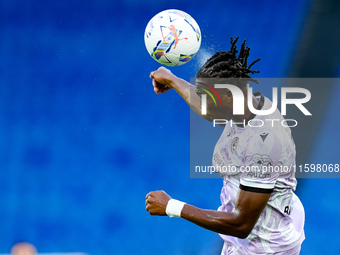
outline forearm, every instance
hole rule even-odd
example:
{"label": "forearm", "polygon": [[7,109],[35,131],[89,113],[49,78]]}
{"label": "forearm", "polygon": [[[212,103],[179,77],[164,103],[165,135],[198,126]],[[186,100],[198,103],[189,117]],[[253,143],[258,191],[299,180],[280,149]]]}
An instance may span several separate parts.
{"label": "forearm", "polygon": [[150,77],[153,81],[154,90],[156,94],[160,94],[165,93],[172,88],[176,90],[176,91],[187,103],[192,109],[194,111],[199,115],[204,118],[211,121],[211,118],[206,115],[201,115],[201,98],[197,95],[195,90],[195,86],[184,80],[171,73],[171,71],[161,66],[159,69],[150,73]]}
{"label": "forearm", "polygon": [[249,234],[252,228],[247,224],[246,220],[241,217],[243,217],[241,213],[237,211],[231,213],[218,211],[208,210],[201,209],[188,204],[186,204],[183,209],[181,213],[181,217],[199,226],[212,231],[223,234],[228,235],[234,236],[240,238],[246,238]]}
{"label": "forearm", "polygon": [[199,115],[204,118],[205,117],[201,115],[201,101],[200,97],[196,94],[195,90],[195,86],[184,80],[180,78],[176,77],[171,81],[171,82],[170,86],[174,89],[175,89],[178,94],[184,99],[191,108],[194,111]]}

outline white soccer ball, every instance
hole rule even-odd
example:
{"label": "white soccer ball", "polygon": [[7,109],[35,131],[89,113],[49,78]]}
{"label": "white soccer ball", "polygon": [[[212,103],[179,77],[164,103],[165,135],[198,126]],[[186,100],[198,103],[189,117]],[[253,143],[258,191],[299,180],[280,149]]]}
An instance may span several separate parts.
{"label": "white soccer ball", "polygon": [[157,61],[163,65],[170,66],[177,66],[182,65],[190,61],[195,56],[199,49],[201,44],[201,34],[199,26],[193,18],[188,14],[180,10],[170,9],[171,10],[166,10],[159,13],[152,18],[147,25],[145,31],[144,40],[148,53]]}

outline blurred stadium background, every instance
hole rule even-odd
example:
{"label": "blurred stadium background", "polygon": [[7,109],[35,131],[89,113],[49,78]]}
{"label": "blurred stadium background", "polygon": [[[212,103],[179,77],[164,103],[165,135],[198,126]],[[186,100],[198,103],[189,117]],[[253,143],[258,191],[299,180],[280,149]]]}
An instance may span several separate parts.
{"label": "blurred stadium background", "polygon": [[[164,217],[150,217],[145,210],[144,197],[151,190],[164,189],[172,196],[200,207],[214,209],[219,206],[219,194],[222,183],[220,179],[189,179],[189,108],[174,91],[158,96],[153,93],[149,73],[160,66],[147,54],[143,39],[144,30],[149,19],[161,10],[174,8],[190,13],[200,25],[203,38],[201,50],[194,60],[183,66],[170,69],[177,75],[187,80],[194,77],[203,61],[215,51],[229,49],[229,38],[238,36],[242,39],[247,39],[251,49],[250,61],[262,57],[255,69],[261,70],[260,77],[339,77],[340,43],[340,3],[335,0],[288,0],[284,1],[260,0],[229,1],[101,0],[61,0],[37,1],[0,0],[0,221],[0,253],[7,253],[13,244],[20,241],[32,242],[40,252],[82,252],[94,255],[121,254],[219,254],[223,243],[217,235],[183,220]],[[339,179],[300,179],[297,191],[306,209],[306,237],[301,254],[340,254],[340,244],[337,239],[340,224]],[[293,130],[297,145],[299,163],[339,163],[339,129],[340,87],[326,83],[324,87],[312,88],[312,119]],[[267,96],[271,92],[270,88],[259,88]]]}

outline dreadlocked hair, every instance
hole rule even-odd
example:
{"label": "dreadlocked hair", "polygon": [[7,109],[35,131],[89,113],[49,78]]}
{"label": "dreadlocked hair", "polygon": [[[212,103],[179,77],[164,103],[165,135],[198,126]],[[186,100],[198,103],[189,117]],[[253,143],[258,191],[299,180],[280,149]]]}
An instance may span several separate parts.
{"label": "dreadlocked hair", "polygon": [[259,84],[259,81],[249,76],[249,74],[259,73],[259,71],[254,71],[250,69],[254,64],[260,60],[260,58],[252,62],[247,68],[248,56],[249,58],[250,47],[245,47],[246,40],[243,41],[239,55],[237,56],[238,51],[236,48],[236,43],[239,38],[238,36],[235,40],[231,37],[230,41],[231,43],[231,47],[230,51],[218,51],[210,58],[206,62],[200,69],[197,74],[195,78],[230,78],[234,80],[238,83],[236,78],[242,78],[243,82],[246,81],[246,82],[251,81]]}

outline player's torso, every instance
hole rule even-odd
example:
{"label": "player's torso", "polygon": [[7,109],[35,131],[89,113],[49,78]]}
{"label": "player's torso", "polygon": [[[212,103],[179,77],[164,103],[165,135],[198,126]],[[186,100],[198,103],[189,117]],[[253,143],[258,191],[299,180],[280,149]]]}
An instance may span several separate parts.
{"label": "player's torso", "polygon": [[[270,158],[263,154],[254,153],[248,156],[247,151],[256,151],[254,144],[254,137],[260,137],[264,140],[268,137],[279,140],[280,148],[276,151],[280,151],[278,157],[280,160],[280,164],[285,165],[294,166],[295,162],[295,145],[291,136],[291,132],[289,127],[284,127],[278,123],[285,119],[281,115],[277,109],[274,113],[268,116],[255,116],[254,120],[265,124],[261,125],[253,126],[239,126],[231,121],[225,125],[224,129],[220,137],[215,146],[212,159],[212,164],[216,173],[217,171],[223,178],[227,176],[240,175],[240,172],[244,170],[245,163],[251,161],[254,163],[264,165],[269,165],[272,163]],[[271,102],[267,98],[262,108],[266,109],[271,107]],[[275,119],[276,123],[269,121]]]}
{"label": "player's torso", "polygon": [[215,147],[212,159],[212,162],[216,172],[219,172],[222,177],[229,175],[235,175],[239,174],[240,167],[242,163],[242,151],[244,151],[247,141],[247,136],[237,131],[235,127],[226,126],[219,139]]}
{"label": "player's torso", "polygon": [[[296,186],[296,182],[295,178],[279,178],[276,183],[274,190],[269,200],[267,205],[250,235],[245,239],[239,239],[228,236],[221,236],[225,241],[232,243],[241,249],[245,249],[245,254],[253,254],[252,249],[259,249],[264,252],[268,253],[285,249],[285,246],[294,244],[303,238],[303,227],[298,225],[304,223],[304,214],[302,205],[293,192]],[[280,156],[281,161],[285,164],[295,164],[295,147],[294,143],[291,139],[290,130],[281,127],[275,128],[262,127],[254,128],[240,128],[234,125],[225,127],[215,147],[212,160],[215,171],[218,170],[224,181],[224,185],[221,194],[221,204],[219,211],[232,212],[235,208],[235,204],[239,188],[241,172],[241,167],[244,166],[247,149],[251,146],[251,138],[256,135],[270,132],[281,140],[284,148]],[[253,158],[266,165],[266,157]],[[283,119],[279,113],[275,113],[274,118],[279,118]]]}

